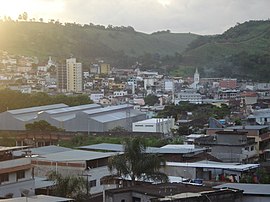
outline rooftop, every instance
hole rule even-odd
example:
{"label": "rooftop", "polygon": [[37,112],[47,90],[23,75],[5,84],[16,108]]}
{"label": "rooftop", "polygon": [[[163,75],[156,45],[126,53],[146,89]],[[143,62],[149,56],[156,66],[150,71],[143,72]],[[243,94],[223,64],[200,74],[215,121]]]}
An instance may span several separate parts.
{"label": "rooftop", "polygon": [[61,108],[57,109],[48,110],[44,111],[49,114],[53,114],[66,113],[68,112],[88,110],[96,108],[101,108],[101,106],[97,104],[89,104],[85,105],[82,105],[70,107]]}
{"label": "rooftop", "polygon": [[184,167],[200,168],[219,169],[228,170],[232,170],[240,172],[245,171],[252,169],[257,168],[261,165],[259,164],[249,164],[231,163],[227,163],[208,161],[200,161],[198,162],[190,163],[172,162],[167,162],[166,164],[167,166]]}
{"label": "rooftop", "polygon": [[46,160],[44,161],[61,162],[70,162],[83,161],[94,160],[108,157],[118,154],[116,153],[107,153],[88,151],[76,150],[72,150],[70,151],[66,151],[48,154],[41,155],[41,156],[37,158],[37,159],[41,161]]}
{"label": "rooftop", "polygon": [[270,184],[256,184],[238,183],[228,183],[220,185],[219,185],[213,188],[230,188],[242,190],[244,191],[243,194],[250,195],[266,195],[270,196],[270,191],[269,193],[270,188]]}
{"label": "rooftop", "polygon": [[23,197],[15,198],[5,199],[1,199],[1,202],[26,202],[24,201],[33,202],[59,202],[74,201],[73,199],[67,198],[59,197],[44,195],[36,195],[34,196]]}
{"label": "rooftop", "polygon": [[52,109],[55,109],[67,107],[69,106],[65,104],[52,104],[54,105],[49,105],[34,107],[20,109],[12,110],[8,110],[9,113],[14,115],[26,113],[37,112],[39,112]]}

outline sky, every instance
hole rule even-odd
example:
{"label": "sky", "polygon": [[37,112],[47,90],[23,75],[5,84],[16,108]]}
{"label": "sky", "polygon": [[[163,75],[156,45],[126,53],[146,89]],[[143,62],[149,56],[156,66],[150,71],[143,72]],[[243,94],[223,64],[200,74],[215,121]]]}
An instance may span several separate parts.
{"label": "sky", "polygon": [[270,0],[0,0],[0,19],[4,16],[10,16],[13,20],[17,19],[20,13],[27,12],[29,17],[37,19],[43,18],[45,22],[51,19],[58,20],[63,23],[66,22],[74,22],[82,24],[87,24],[91,23],[95,24],[121,26],[132,26],[138,31],[148,33],[164,30],[169,30],[176,33],[185,33],[189,32],[204,35],[220,34],[239,23],[251,20],[266,20],[270,18]]}

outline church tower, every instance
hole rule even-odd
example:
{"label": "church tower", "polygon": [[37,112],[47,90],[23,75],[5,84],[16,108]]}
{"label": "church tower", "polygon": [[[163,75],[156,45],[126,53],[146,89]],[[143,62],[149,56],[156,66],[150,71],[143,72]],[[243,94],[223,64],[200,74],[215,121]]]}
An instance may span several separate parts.
{"label": "church tower", "polygon": [[194,74],[194,84],[199,84],[200,80],[200,77],[197,67],[196,70]]}

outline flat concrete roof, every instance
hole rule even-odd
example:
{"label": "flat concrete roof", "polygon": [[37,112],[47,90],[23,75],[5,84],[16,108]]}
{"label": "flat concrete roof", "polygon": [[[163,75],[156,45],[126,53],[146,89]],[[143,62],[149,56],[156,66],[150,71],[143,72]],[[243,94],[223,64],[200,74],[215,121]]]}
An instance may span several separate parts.
{"label": "flat concrete roof", "polygon": [[270,196],[270,184],[257,184],[239,183],[227,183],[213,187],[216,188],[220,189],[223,188],[231,188],[236,189],[243,190],[243,194],[246,195],[266,195]]}

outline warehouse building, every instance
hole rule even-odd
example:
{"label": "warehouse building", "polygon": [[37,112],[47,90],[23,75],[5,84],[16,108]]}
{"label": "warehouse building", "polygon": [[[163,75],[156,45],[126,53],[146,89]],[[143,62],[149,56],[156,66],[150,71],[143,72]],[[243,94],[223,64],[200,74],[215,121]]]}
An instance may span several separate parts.
{"label": "warehouse building", "polygon": [[57,109],[68,107],[68,105],[62,104],[55,104],[53,105],[48,105],[36,107],[26,108],[13,110],[9,110],[5,112],[0,113],[0,130],[25,130],[25,124],[34,122],[36,119],[39,113],[46,110]]}
{"label": "warehouse building", "polygon": [[44,120],[56,127],[64,129],[65,131],[78,132],[103,132],[108,131],[116,127],[120,127],[124,128],[129,131],[133,130],[132,129],[132,123],[146,119],[146,114],[137,110],[136,111],[132,105],[121,105],[104,107],[104,108],[97,104],[82,105],[73,107],[69,107],[64,104],[59,104],[55,105],[51,105],[6,111],[7,112],[0,113],[0,130],[25,130],[25,124],[30,123],[37,121]]}
{"label": "warehouse building", "polygon": [[133,123],[132,131],[135,132],[143,132],[156,133],[160,133],[167,134],[171,132],[171,130],[174,126],[174,118],[151,118],[153,119],[149,119],[141,121],[140,121]]}

